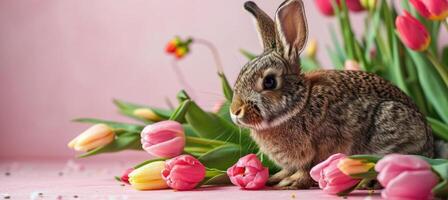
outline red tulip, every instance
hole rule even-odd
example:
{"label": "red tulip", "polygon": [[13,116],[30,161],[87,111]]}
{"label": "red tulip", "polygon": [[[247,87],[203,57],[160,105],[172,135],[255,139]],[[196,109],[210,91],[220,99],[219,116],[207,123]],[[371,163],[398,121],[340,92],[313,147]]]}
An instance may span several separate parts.
{"label": "red tulip", "polygon": [[429,34],[424,25],[421,24],[416,18],[411,15],[406,11],[404,11],[404,15],[396,17],[396,27],[402,42],[408,47],[416,51],[423,51],[427,49],[430,43],[431,39]]}
{"label": "red tulip", "polygon": [[[332,5],[332,1],[334,0],[315,0],[316,5],[318,8],[324,15],[329,16],[333,16],[334,14],[334,10]],[[340,4],[340,0],[336,0],[337,3]]]}
{"label": "red tulip", "polygon": [[181,42],[179,38],[175,37],[177,38],[175,38],[168,42],[168,43],[165,50],[168,53],[174,53],[179,45],[180,45]]}
{"label": "red tulip", "polygon": [[348,9],[354,12],[359,12],[365,10],[361,3],[360,4],[360,0],[346,0],[346,2]]}
{"label": "red tulip", "polygon": [[424,17],[431,20],[443,20],[447,18],[448,16],[448,0],[410,0],[410,1],[418,12]]}

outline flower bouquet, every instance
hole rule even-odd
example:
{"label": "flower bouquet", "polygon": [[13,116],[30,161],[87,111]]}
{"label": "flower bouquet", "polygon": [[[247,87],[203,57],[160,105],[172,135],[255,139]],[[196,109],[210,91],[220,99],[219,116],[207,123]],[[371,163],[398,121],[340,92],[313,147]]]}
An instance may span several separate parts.
{"label": "flower bouquet", "polygon": [[[135,189],[142,190],[172,188],[176,190],[189,190],[203,186],[233,184],[245,189],[260,189],[264,187],[268,177],[280,169],[267,156],[260,152],[258,147],[251,137],[248,129],[241,128],[232,123],[229,112],[229,105],[232,100],[233,91],[224,73],[217,50],[210,42],[196,38],[183,39],[176,37],[167,44],[165,51],[174,56],[173,69],[185,90],[180,91],[177,96],[178,104],[175,108],[159,108],[117,100],[113,100],[120,113],[136,120],[135,124],[88,118],[75,119],[76,122],[95,124],[71,141],[68,147],[85,152],[78,157],[83,157],[126,150],[143,150],[149,153],[153,159],[142,162],[125,171],[117,180],[131,184]],[[442,27],[447,28],[448,4],[447,0],[402,0],[400,6],[397,1],[390,2],[383,0],[315,0],[316,6],[326,15],[337,18],[342,41],[339,40],[334,29],[330,29],[333,37],[333,47],[327,49],[335,68],[342,70],[362,70],[378,74],[396,85],[412,98],[426,116],[435,136],[442,141],[448,141],[448,45],[439,52],[439,34]],[[358,188],[375,188],[375,179],[384,188],[382,197],[389,198],[400,197],[426,199],[434,196],[448,197],[448,160],[436,159],[407,155],[389,155],[382,157],[370,155],[351,155],[335,154],[313,168],[310,174],[323,190],[331,194],[345,195]],[[195,101],[194,92],[178,68],[179,61],[189,54],[194,45],[203,45],[209,48],[216,62],[218,76],[221,81],[224,101],[211,111],[204,110]],[[316,56],[317,44],[313,39],[301,60],[302,70],[309,71],[320,69]],[[358,38],[351,27],[350,13],[365,11],[366,32]],[[249,59],[256,57],[251,53],[241,49],[242,54]],[[419,186],[420,182],[414,181],[425,179],[424,187]]]}

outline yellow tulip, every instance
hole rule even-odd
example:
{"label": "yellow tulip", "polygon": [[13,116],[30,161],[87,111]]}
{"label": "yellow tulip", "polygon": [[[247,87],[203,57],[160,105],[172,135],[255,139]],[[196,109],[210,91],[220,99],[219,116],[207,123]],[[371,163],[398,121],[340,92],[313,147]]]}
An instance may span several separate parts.
{"label": "yellow tulip", "polygon": [[161,121],[162,120],[155,112],[150,109],[146,108],[138,108],[134,110],[133,113],[136,116],[145,119],[155,122]]}
{"label": "yellow tulip", "polygon": [[370,162],[365,162],[361,160],[347,158],[340,160],[337,166],[343,173],[350,176],[351,175],[353,175],[365,173],[367,172],[375,166],[375,164]]}
{"label": "yellow tulip", "polygon": [[115,137],[115,134],[112,129],[108,126],[104,124],[96,124],[85,131],[71,141],[69,142],[68,147],[75,149],[77,151],[88,151],[108,144],[114,141]]}
{"label": "yellow tulip", "polygon": [[311,58],[315,58],[316,56],[316,55],[318,48],[318,44],[316,39],[311,39],[308,44],[308,48],[307,46],[305,53],[306,52],[307,57]]}
{"label": "yellow tulip", "polygon": [[138,190],[153,190],[169,188],[165,181],[162,177],[162,172],[165,168],[165,161],[155,161],[157,162],[152,162],[141,167],[136,169],[129,174],[129,181],[133,188],[137,189]]}

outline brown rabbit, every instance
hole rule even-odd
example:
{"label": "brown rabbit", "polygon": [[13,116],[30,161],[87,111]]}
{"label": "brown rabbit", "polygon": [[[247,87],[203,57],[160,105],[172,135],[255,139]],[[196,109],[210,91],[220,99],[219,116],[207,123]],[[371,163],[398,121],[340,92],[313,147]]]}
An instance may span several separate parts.
{"label": "brown rabbit", "polygon": [[432,157],[434,152],[432,131],[412,100],[399,89],[377,75],[359,71],[347,71],[325,70],[305,74],[301,72],[299,57],[306,43],[308,32],[304,7],[302,0],[287,0],[280,5],[275,16],[275,22],[252,2],[246,2],[244,6],[255,18],[264,49],[263,53],[245,65],[241,71],[234,87],[234,95],[230,110],[232,118],[236,124],[251,129],[251,135],[258,144],[262,151],[283,169],[270,178],[270,183],[278,183],[276,187],[289,189],[308,188],[314,184],[309,174],[311,168],[334,153],[355,154],[387,154],[391,153],[416,154]]}

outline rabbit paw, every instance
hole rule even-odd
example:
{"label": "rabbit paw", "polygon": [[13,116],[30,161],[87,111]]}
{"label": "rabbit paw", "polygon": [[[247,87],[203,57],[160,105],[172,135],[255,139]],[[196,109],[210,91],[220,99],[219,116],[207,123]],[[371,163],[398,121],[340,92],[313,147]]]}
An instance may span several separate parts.
{"label": "rabbit paw", "polygon": [[314,181],[309,177],[308,173],[300,171],[299,171],[290,176],[283,179],[276,185],[275,184],[274,189],[285,190],[307,189],[313,186],[314,185]]}
{"label": "rabbit paw", "polygon": [[275,174],[268,179],[267,184],[269,186],[273,186],[277,184],[284,179],[288,177],[292,174],[290,171],[284,169],[280,171]]}

